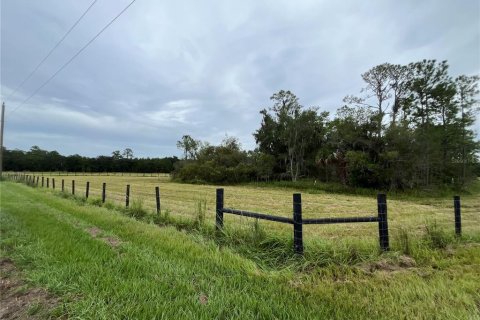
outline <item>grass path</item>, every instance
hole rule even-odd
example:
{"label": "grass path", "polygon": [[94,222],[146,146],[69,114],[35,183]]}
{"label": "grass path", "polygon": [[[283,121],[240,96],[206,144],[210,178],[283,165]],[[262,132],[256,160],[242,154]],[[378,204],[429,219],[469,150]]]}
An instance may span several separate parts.
{"label": "grass path", "polygon": [[26,278],[31,285],[39,286],[62,298],[62,303],[53,311],[53,315],[82,319],[370,319],[412,318],[423,319],[480,319],[480,248],[477,244],[460,245],[451,252],[438,252],[435,263],[408,268],[398,268],[369,271],[361,266],[333,266],[306,273],[296,273],[287,269],[264,271],[253,262],[197,234],[181,232],[172,227],[161,227],[134,220],[115,211],[88,205],[79,206],[76,202],[18,184],[1,182],[1,195],[1,255],[10,257],[24,272]]}

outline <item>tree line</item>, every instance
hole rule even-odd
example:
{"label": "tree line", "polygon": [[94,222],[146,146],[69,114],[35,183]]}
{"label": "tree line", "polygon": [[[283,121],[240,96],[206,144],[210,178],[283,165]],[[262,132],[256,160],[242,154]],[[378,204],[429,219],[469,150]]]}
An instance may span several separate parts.
{"label": "tree line", "polygon": [[252,151],[242,151],[237,139],[228,136],[218,147],[196,140],[187,134],[176,145],[183,151],[183,160],[175,164],[174,176],[177,180],[222,183],[231,183],[256,180],[287,179],[294,181],[304,178],[313,178],[323,181],[336,181],[349,186],[400,189],[446,185],[462,188],[480,174],[479,155],[480,145],[472,129],[478,107],[478,76],[462,75],[454,78],[450,75],[447,61],[425,60],[404,65],[385,63],[372,68],[361,75],[364,85],[359,95],[347,95],[343,100],[343,104],[333,116],[317,107],[303,107],[294,92],[282,90],[271,96],[272,105],[261,110],[262,120],[259,129],[253,132],[258,147]]}
{"label": "tree line", "polygon": [[174,164],[178,161],[178,157],[152,158],[134,158],[132,149],[126,148],[122,153],[118,150],[112,152],[111,156],[84,157],[77,154],[68,156],[64,156],[55,151],[48,151],[40,149],[38,146],[34,146],[28,151],[4,149],[4,169],[7,171],[57,171],[80,172],[131,172],[154,173],[170,173],[174,168]]}

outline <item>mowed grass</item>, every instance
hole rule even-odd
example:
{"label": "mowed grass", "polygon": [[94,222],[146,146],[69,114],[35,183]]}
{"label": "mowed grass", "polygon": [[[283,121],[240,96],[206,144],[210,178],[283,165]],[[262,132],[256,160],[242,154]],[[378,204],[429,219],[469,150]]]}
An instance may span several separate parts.
{"label": "mowed grass", "polygon": [[[393,239],[394,251],[381,255],[376,248],[375,224],[367,236],[355,227],[345,230],[346,224],[329,230],[325,226],[309,227],[323,228],[321,233],[310,233],[328,242],[328,246],[321,242],[309,244],[312,250],[321,254],[321,248],[329,249],[322,256],[331,262],[307,269],[289,268],[267,268],[235,249],[236,244],[224,246],[218,244],[232,239],[217,239],[201,229],[184,232],[170,226],[163,227],[130,218],[119,211],[96,207],[84,202],[61,198],[50,192],[10,182],[1,182],[1,254],[12,258],[23,269],[30,284],[46,288],[64,300],[52,315],[89,319],[358,319],[480,319],[480,249],[477,230],[473,226],[461,240],[449,236],[454,230],[432,230],[432,224],[412,230],[404,229]],[[372,258],[364,262],[356,260],[339,263],[332,256],[350,251],[355,247],[343,247],[344,238],[352,238],[358,243],[374,241],[364,249],[376,252]],[[269,192],[275,200],[292,193],[288,190],[253,189],[244,193],[266,206],[264,198]],[[177,212],[171,207],[171,214],[194,218],[196,198],[185,196],[193,205]],[[162,190],[170,188],[214,191],[214,187],[179,185],[163,181]],[[436,220],[435,206],[439,206],[437,199],[435,204],[406,203],[411,208],[430,208]],[[402,258],[405,242],[410,244],[411,255],[417,259],[416,263]],[[375,200],[352,197],[354,203],[374,206]],[[226,187],[226,204],[230,207],[228,194],[250,188]],[[268,229],[269,224],[262,227],[263,232],[291,233],[281,229]],[[207,200],[207,222],[211,214],[212,200]],[[313,257],[295,258],[298,264],[306,263]],[[249,201],[250,210],[266,208]],[[242,222],[228,217],[229,222],[242,228]],[[310,195],[327,199],[338,195]],[[126,177],[132,186],[132,196],[135,189],[131,177]],[[404,211],[411,217],[419,213]],[[394,219],[390,206],[390,222]],[[332,215],[341,213],[340,207]],[[126,181],[118,181],[119,187]],[[151,181],[152,187],[159,181]]]}

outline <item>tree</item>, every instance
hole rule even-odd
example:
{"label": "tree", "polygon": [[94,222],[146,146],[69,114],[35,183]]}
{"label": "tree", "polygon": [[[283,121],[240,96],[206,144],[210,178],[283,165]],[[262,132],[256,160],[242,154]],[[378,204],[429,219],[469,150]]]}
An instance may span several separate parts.
{"label": "tree", "polygon": [[37,146],[33,146],[29,151],[13,150],[4,149],[5,161],[5,170],[23,171],[27,170],[32,171],[57,171],[84,172],[90,171],[95,172],[115,171],[120,172],[163,172],[167,173],[172,171],[174,165],[179,159],[175,157],[144,159],[124,159],[119,151],[114,151],[111,156],[98,156],[94,158],[83,157],[77,154],[69,156],[60,155],[57,151],[49,151],[43,150]]}
{"label": "tree", "polygon": [[199,147],[201,146],[201,142],[198,140],[193,139],[190,135],[184,135],[181,140],[177,141],[177,148],[183,150],[184,156],[184,160],[192,159],[192,160],[196,159]]}
{"label": "tree", "polygon": [[448,65],[445,60],[439,63],[435,60],[424,60],[419,62],[409,64],[412,74],[408,84],[408,89],[410,93],[411,105],[410,115],[412,121],[419,129],[417,137],[422,155],[421,166],[425,186],[428,186],[431,181],[431,175],[432,161],[438,160],[439,155],[435,153],[439,150],[436,146],[439,142],[439,135],[434,125],[437,118],[441,113],[442,100],[446,99],[445,95],[451,95],[451,79],[448,74]]}
{"label": "tree", "polygon": [[340,181],[344,184],[349,184],[355,186],[378,186],[381,182],[373,176],[374,170],[378,165],[379,153],[378,140],[375,136],[377,132],[377,123],[372,120],[376,113],[366,106],[353,107],[345,106],[338,110],[335,119],[329,123],[326,142],[317,155],[319,162],[325,166],[333,166]]}
{"label": "tree", "polygon": [[130,148],[126,148],[123,152],[123,157],[126,159],[133,159],[133,150]]}
{"label": "tree", "polygon": [[382,133],[382,125],[384,116],[386,112],[387,107],[386,102],[391,96],[390,89],[391,89],[389,81],[389,72],[391,65],[387,63],[376,66],[363,74],[362,73],[362,78],[367,84],[366,90],[372,91],[376,99],[376,103],[377,113],[375,119],[377,123],[377,137],[381,139]]}
{"label": "tree", "polygon": [[387,71],[389,77],[391,92],[392,92],[393,104],[391,108],[391,125],[396,126],[397,116],[400,111],[403,111],[404,116],[403,118],[404,120],[406,115],[405,111],[408,107],[409,101],[407,93],[408,93],[408,87],[407,85],[411,75],[410,69],[406,66],[400,65],[390,65]]}
{"label": "tree", "polygon": [[227,136],[220,145],[216,146],[207,144],[202,145],[198,152],[196,159],[192,160],[191,159],[185,160],[178,164],[174,172],[174,178],[183,181],[200,181],[214,183],[236,183],[246,181],[250,181],[256,177],[256,169],[253,162],[249,158],[249,154],[241,149],[237,138]]}
{"label": "tree", "polygon": [[112,152],[112,156],[113,160],[121,160],[123,157],[120,151],[118,150],[116,150]]}
{"label": "tree", "polygon": [[474,157],[468,155],[474,154],[476,149],[478,150],[478,143],[474,143],[474,136],[473,131],[466,129],[473,124],[475,120],[475,115],[478,110],[478,102],[477,97],[479,93],[478,86],[479,76],[467,76],[463,75],[455,78],[456,92],[456,101],[460,107],[461,117],[460,121],[461,129],[461,159],[462,167],[461,182],[463,186],[466,182],[467,164],[473,162]]}
{"label": "tree", "polygon": [[388,63],[385,63],[374,67],[361,75],[366,85],[362,90],[365,94],[363,97],[348,96],[344,98],[344,102],[358,106],[365,106],[376,110],[375,116],[371,119],[376,123],[377,128],[376,133],[378,138],[381,138],[383,126],[383,119],[390,105],[388,101],[392,96],[392,77],[391,77],[394,66]]}
{"label": "tree", "polygon": [[312,163],[314,163],[315,153],[315,149],[322,143],[322,136],[324,129],[324,124],[328,114],[324,113],[318,115],[317,108],[311,108],[305,109],[299,104],[298,99],[292,92],[281,90],[270,98],[273,102],[273,106],[268,109],[264,109],[260,112],[263,117],[260,129],[255,132],[254,136],[261,152],[275,156],[280,167],[291,177],[292,181],[297,181],[300,175],[306,169],[306,154],[310,155]]}

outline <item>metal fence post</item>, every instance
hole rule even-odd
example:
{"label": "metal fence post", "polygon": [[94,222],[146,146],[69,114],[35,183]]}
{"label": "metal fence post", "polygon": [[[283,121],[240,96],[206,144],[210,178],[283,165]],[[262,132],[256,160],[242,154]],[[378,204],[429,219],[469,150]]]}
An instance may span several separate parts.
{"label": "metal fence post", "polygon": [[161,210],[160,203],[160,191],[158,186],[155,187],[156,199],[156,206],[157,214],[160,214],[160,208]]}
{"label": "metal fence post", "polygon": [[75,180],[72,180],[72,195],[75,195]]}
{"label": "metal fence post", "polygon": [[293,196],[293,218],[294,232],[293,236],[294,244],[294,252],[298,254],[303,254],[304,249],[303,242],[303,233],[302,210],[302,202],[300,193],[294,193]]}
{"label": "metal fence post", "polygon": [[49,179],[47,176],[46,181],[46,187],[49,188]]}
{"label": "metal fence post", "polygon": [[41,186],[42,187],[44,187],[44,178],[42,175]]}
{"label": "metal fence post", "polygon": [[462,231],[461,218],[461,207],[460,196],[454,196],[454,208],[455,228],[455,232],[457,236],[460,236]]}
{"label": "metal fence post", "polygon": [[385,194],[378,194],[377,197],[378,216],[379,238],[380,247],[382,251],[389,251],[389,236],[388,232],[387,209],[387,202]]}
{"label": "metal fence post", "polygon": [[55,189],[55,180],[56,179],[52,178],[52,188]]}
{"label": "metal fence post", "polygon": [[127,209],[129,207],[130,195],[130,187],[129,183],[126,187],[126,195],[125,202],[126,200],[126,205]]}
{"label": "metal fence post", "polygon": [[37,176],[36,183],[37,188],[39,184],[39,176]]}
{"label": "metal fence post", "polygon": [[102,203],[105,203],[106,195],[106,183],[104,182],[102,186]]}
{"label": "metal fence post", "polygon": [[222,188],[217,188],[216,191],[216,229],[217,231],[223,229],[224,223],[223,218],[224,198],[224,189]]}
{"label": "metal fence post", "polygon": [[87,200],[89,196],[89,190],[90,184],[88,180],[86,183],[86,189],[85,196]]}
{"label": "metal fence post", "polygon": [[64,192],[64,179],[62,179],[61,186],[61,191]]}

